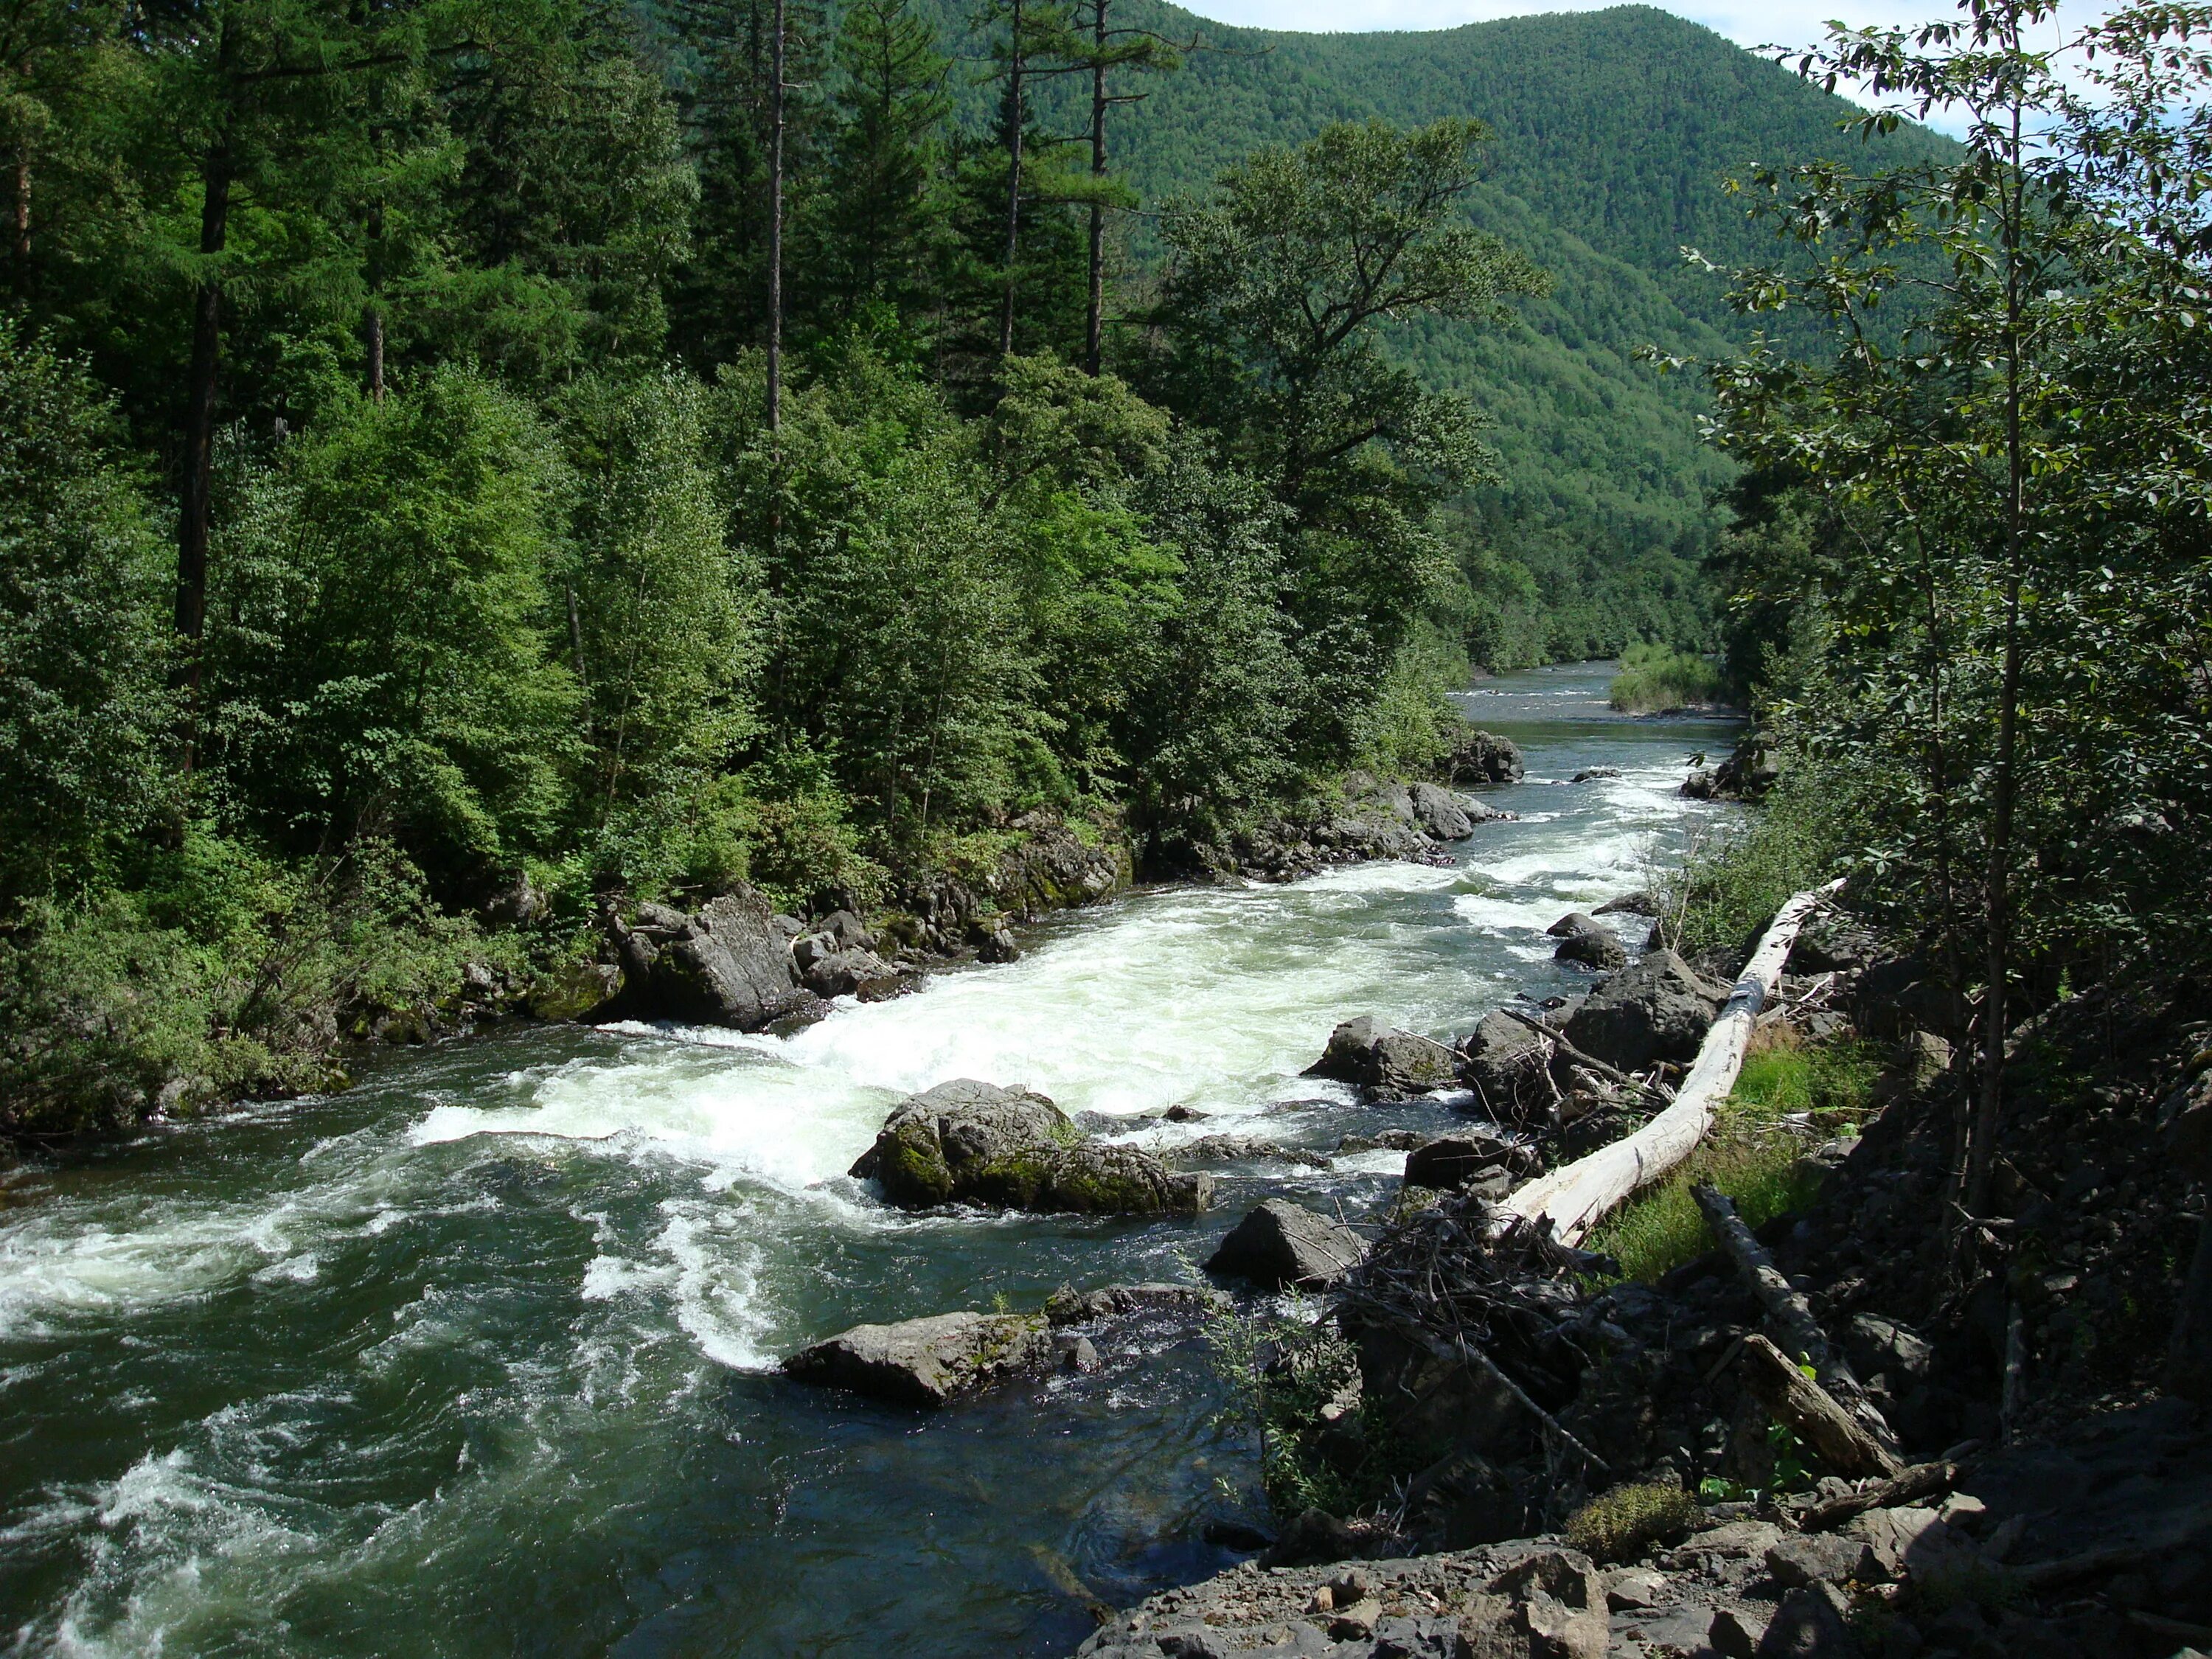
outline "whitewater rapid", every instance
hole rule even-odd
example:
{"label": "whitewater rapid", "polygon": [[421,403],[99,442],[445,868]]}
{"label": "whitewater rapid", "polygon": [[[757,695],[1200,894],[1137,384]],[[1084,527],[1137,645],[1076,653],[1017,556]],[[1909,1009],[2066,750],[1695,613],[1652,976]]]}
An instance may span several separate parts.
{"label": "whitewater rapid", "polygon": [[[1394,1187],[1402,1154],[1361,1153],[1326,1171],[1232,1171],[1218,1212],[1194,1224],[891,1212],[844,1173],[901,1096],[957,1076],[1025,1086],[1148,1135],[1246,1132],[1320,1148],[1366,1124],[1449,1125],[1449,1102],[1378,1111],[1301,1075],[1338,1021],[1359,1014],[1448,1037],[1518,992],[1571,988],[1542,930],[1562,914],[1638,888],[1712,810],[1680,799],[1680,739],[1610,727],[1530,749],[1530,780],[1494,798],[1522,818],[1480,827],[1451,867],[1369,864],[1288,884],[1145,891],[1032,929],[1021,962],[949,971],[891,1002],[850,1002],[789,1037],[629,1025],[455,1043],[384,1064],[348,1097],[252,1109],[82,1164],[29,1170],[0,1191],[0,1405],[14,1455],[0,1483],[0,1626],[21,1652],[606,1652],[655,1598],[600,1558],[609,1528],[653,1560],[736,1549],[752,1574],[817,1578],[777,1589],[731,1644],[689,1634],[639,1651],[830,1651],[888,1645],[929,1600],[817,1628],[822,1583],[860,1596],[908,1551],[952,1550],[984,1605],[945,1652],[1000,1652],[1010,1632],[1060,1628],[1061,1592],[1002,1583],[1004,1539],[1060,1528],[1080,1572],[1139,1587],[1206,1565],[1158,1541],[1218,1497],[1204,1372],[1135,1357],[1091,1395],[1067,1390],[1066,1493],[1029,1493],[1005,1513],[945,1494],[1001,1454],[959,1439],[986,1421],[1016,1440],[1037,1430],[985,1410],[927,1430],[806,1397],[771,1374],[783,1352],[848,1322],[1035,1297],[1057,1283],[1183,1277],[1244,1204],[1267,1191],[1365,1204]],[[592,1619],[556,1627],[544,1598],[546,1573],[580,1575]],[[767,1507],[735,1513],[698,1486],[705,1469]],[[1179,1103],[1208,1115],[1203,1127],[1162,1128],[1142,1115]],[[1576,786],[1565,779],[1595,758],[1624,775]]]}

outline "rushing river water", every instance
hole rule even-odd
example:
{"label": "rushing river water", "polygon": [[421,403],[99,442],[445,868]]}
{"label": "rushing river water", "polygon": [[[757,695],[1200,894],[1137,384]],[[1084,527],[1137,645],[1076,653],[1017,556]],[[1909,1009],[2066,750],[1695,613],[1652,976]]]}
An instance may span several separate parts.
{"label": "rushing river water", "polygon": [[[635,1028],[534,1030],[390,1057],[350,1092],[169,1131],[84,1161],[21,1170],[0,1190],[0,1644],[15,1651],[144,1655],[990,1655],[1066,1653],[1091,1629],[1087,1599],[1120,1603],[1230,1564],[1200,1531],[1252,1502],[1250,1449],[1212,1424],[1220,1395],[1194,1333],[1114,1333],[1102,1374],[1012,1389],[929,1419],[787,1383],[775,1358],[844,1325],[966,1307],[1034,1306],[1054,1286],[1198,1277],[1194,1264],[1255,1197],[1272,1191],[1364,1208],[1394,1188],[1403,1154],[1358,1154],[1322,1172],[1262,1166],[1226,1171],[1214,1211],[1192,1223],[896,1214],[842,1174],[901,1095],[957,1075],[1041,1088],[1069,1110],[1131,1115],[1182,1101],[1226,1128],[1326,1148],[1348,1130],[1449,1124],[1448,1103],[1371,1109],[1298,1077],[1338,1019],[1363,1012],[1446,1036],[1514,994],[1566,984],[1541,930],[1567,909],[1630,890],[1710,809],[1675,796],[1686,757],[1719,728],[1607,717],[1601,673],[1587,667],[1508,677],[1467,695],[1469,713],[1524,744],[1529,779],[1491,797],[1522,817],[1480,828],[1450,868],[1367,865],[1280,888],[1146,892],[1033,929],[1018,964],[945,973],[906,999],[836,1011],[789,1040]],[[1624,775],[1569,787],[1586,766]]]}

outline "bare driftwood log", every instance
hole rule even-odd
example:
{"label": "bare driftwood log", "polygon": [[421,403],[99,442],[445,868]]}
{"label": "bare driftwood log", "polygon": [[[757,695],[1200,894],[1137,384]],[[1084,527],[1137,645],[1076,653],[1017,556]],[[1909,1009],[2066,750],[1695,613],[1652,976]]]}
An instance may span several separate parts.
{"label": "bare driftwood log", "polygon": [[1893,1432],[1865,1393],[1844,1358],[1831,1347],[1805,1297],[1795,1290],[1738,1215],[1731,1200],[1711,1186],[1694,1186],[1692,1194],[1720,1243],[1752,1287],[1786,1354],[1814,1366],[1817,1380],[1886,1450],[1894,1455],[1899,1449]]}
{"label": "bare driftwood log", "polygon": [[1634,1133],[1523,1187],[1506,1200],[1504,1207],[1540,1225],[1548,1221],[1559,1239],[1572,1245],[1614,1206],[1681,1164],[1707,1133],[1718,1103],[1728,1096],[1739,1073],[1759,1009],[1778,986],[1784,965],[1800,929],[1826,896],[1841,887],[1840,882],[1796,895],[1782,906],[1765,932],[1704,1042],[1695,1064],[1670,1105]]}
{"label": "bare driftwood log", "polygon": [[1920,1500],[1949,1492],[1957,1483],[1960,1469],[1953,1463],[1932,1462],[1909,1467],[1893,1479],[1875,1482],[1859,1491],[1816,1504],[1800,1513],[1796,1523],[1802,1532],[1818,1532],[1832,1529],[1871,1510],[1905,1506]]}
{"label": "bare driftwood log", "polygon": [[1774,1417],[1793,1430],[1828,1467],[1850,1478],[1870,1475],[1895,1479],[1904,1467],[1856,1418],[1764,1336],[1754,1333],[1746,1337],[1738,1364],[1747,1386]]}

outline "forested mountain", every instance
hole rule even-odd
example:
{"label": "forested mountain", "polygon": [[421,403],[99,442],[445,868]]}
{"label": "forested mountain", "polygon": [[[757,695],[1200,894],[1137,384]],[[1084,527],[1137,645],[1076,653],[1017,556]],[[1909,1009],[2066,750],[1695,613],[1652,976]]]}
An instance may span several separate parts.
{"label": "forested mountain", "polygon": [[1728,319],[1675,260],[1686,239],[1733,263],[1759,245],[1717,189],[1725,172],[1830,149],[1840,106],[1699,30],[1643,9],[1389,38],[1267,38],[1117,0],[672,0],[649,12],[606,1],[0,0],[0,142],[12,159],[0,292],[0,1121],[80,1123],[313,1079],[335,1034],[453,998],[464,963],[503,951],[512,986],[562,975],[627,904],[751,884],[795,907],[864,907],[995,856],[1032,811],[1112,825],[1156,868],[1219,867],[1241,835],[1323,799],[1350,766],[1401,774],[1439,766],[1461,723],[1441,698],[1477,659],[1498,664],[1711,636],[1700,570],[1720,465],[1694,447],[1696,393],[1632,362],[1638,345],[1714,356]]}
{"label": "forested mountain", "polygon": [[[1640,346],[1707,357],[1750,332],[1728,306],[1726,283],[1683,259],[1686,246],[1728,267],[1774,258],[1772,234],[1723,183],[1753,168],[1860,150],[1886,166],[1949,152],[1948,140],[1911,128],[1865,146],[1838,129],[1859,111],[1702,27],[1645,5],[1510,19],[1434,32],[1312,34],[1231,27],[1153,0],[1124,0],[1115,21],[1200,46],[1178,72],[1144,77],[1144,100],[1113,116],[1112,155],[1149,208],[1195,187],[1258,145],[1302,141],[1331,121],[1378,118],[1401,125],[1473,114],[1493,130],[1483,179],[1469,192],[1469,214],[1551,273],[1550,293],[1517,301],[1516,322],[1489,329],[1431,320],[1404,329],[1396,347],[1430,379],[1471,396],[1491,417],[1504,478],[1475,492],[1470,504],[1480,531],[1465,553],[1502,616],[1484,607],[1475,650],[1497,664],[1615,653],[1639,634],[1696,643],[1706,623],[1700,562],[1721,520],[1709,499],[1730,469],[1697,438],[1703,390],[1633,360]],[[1082,87],[1048,82],[1040,98],[1047,128],[1076,133],[1087,115]],[[1152,219],[1132,220],[1127,254],[1140,270],[1158,254]],[[971,119],[987,118],[991,92],[971,75],[962,86]],[[939,0],[939,26],[957,40],[968,27],[958,0]]]}

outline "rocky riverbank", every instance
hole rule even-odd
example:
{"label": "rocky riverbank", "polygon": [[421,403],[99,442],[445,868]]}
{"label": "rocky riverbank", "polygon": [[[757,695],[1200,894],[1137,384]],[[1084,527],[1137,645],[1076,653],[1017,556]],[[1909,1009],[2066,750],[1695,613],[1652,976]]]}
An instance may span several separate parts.
{"label": "rocky riverbank", "polygon": [[[2212,1171],[2212,1026],[2172,998],[2098,994],[2057,1006],[2014,1037],[2019,1069],[1996,1212],[1962,1229],[1942,1194],[1970,1069],[1910,1014],[1909,963],[1882,963],[1865,930],[1829,921],[1803,938],[1769,1030],[1842,1042],[1863,1029],[1892,1033],[1870,1116],[1823,1144],[1802,1124],[1797,1203],[1742,1238],[1650,1282],[1604,1285],[1605,1265],[1501,1228],[1481,1182],[1504,1170],[1497,1146],[1417,1150],[1407,1172],[1461,1192],[1330,1241],[1339,1264],[1296,1278],[1334,1294],[1318,1322],[1277,1330],[1268,1370],[1282,1399],[1335,1364],[1326,1401],[1270,1424],[1313,1472],[1307,1490],[1370,1491],[1364,1503],[1293,1516],[1258,1562],[1115,1616],[1081,1651],[1089,1659],[1158,1655],[1620,1656],[2161,1659],[2212,1640],[2212,1432],[2198,1321],[2212,1285],[2200,1184]],[[1572,1012],[1559,1041],[1508,1018],[1460,1047],[1503,1143],[1552,1117],[1633,1112],[1621,1086],[1582,1065],[1583,1042],[1631,1066],[1657,1060],[1656,1028],[1674,1022],[1692,1042],[1714,988],[1656,951]],[[1828,1348],[1819,1373],[1880,1431],[1865,1467],[1777,1425],[1775,1397],[1750,1357],[1784,1332]],[[1305,1248],[1296,1218],[1269,1218],[1285,1264]],[[1633,1006],[1633,1017],[1588,1018],[1605,1000]]]}

